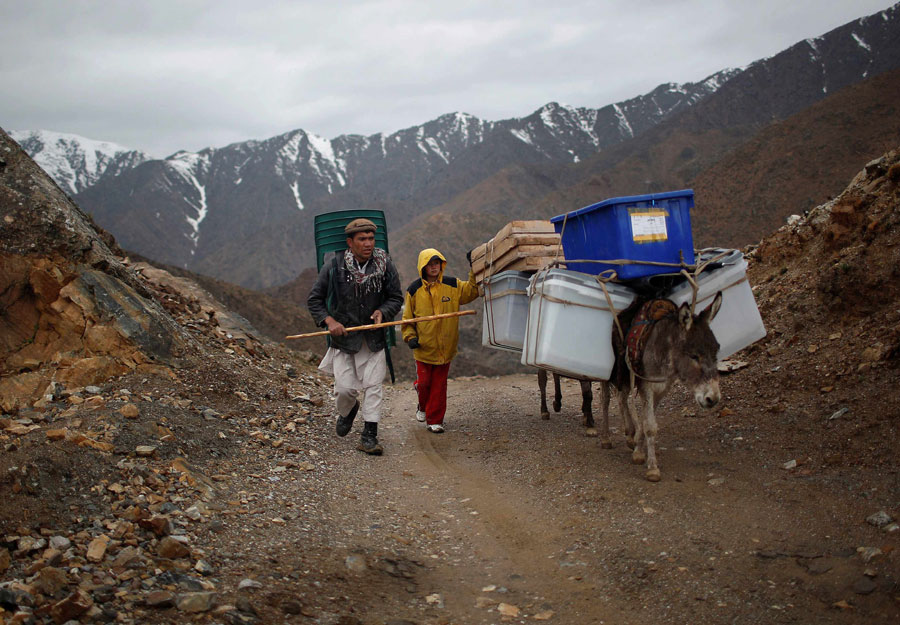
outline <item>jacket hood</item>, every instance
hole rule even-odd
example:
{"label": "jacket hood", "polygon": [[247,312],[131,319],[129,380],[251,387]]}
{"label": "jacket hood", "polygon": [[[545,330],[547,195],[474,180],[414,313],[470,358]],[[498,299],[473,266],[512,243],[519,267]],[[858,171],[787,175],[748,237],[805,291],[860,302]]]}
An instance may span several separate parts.
{"label": "jacket hood", "polygon": [[445,257],[436,249],[432,248],[428,248],[421,251],[418,256],[417,269],[419,277],[425,279],[423,272],[425,267],[434,256],[438,257],[442,262],[441,272],[438,277],[438,282],[442,277],[447,262]]}

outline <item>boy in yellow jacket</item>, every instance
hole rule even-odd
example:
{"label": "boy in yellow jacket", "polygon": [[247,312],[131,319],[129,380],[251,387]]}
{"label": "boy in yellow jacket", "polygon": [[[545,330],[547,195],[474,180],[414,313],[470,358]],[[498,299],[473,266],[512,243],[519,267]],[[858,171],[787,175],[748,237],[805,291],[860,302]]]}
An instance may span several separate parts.
{"label": "boy in yellow jacket", "polygon": [[[415,385],[418,395],[417,421],[426,421],[428,430],[434,433],[442,433],[446,404],[447,381],[450,363],[457,352],[458,342],[458,318],[454,317],[411,324],[402,326],[402,338],[413,351],[416,362],[417,379]],[[464,282],[454,277],[443,276],[447,260],[438,250],[430,248],[419,252],[417,267],[420,277],[409,286],[406,293],[403,319],[457,312],[461,304],[469,303],[478,297],[478,290],[473,271],[469,272],[468,281]]]}

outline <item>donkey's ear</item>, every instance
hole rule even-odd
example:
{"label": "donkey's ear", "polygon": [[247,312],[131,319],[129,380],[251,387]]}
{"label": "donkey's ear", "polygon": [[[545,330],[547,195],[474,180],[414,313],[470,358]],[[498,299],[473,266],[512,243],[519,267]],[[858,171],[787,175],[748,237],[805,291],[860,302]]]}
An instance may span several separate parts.
{"label": "donkey's ear", "polygon": [[684,329],[685,331],[690,330],[693,322],[693,318],[691,312],[691,306],[687,303],[682,303],[679,307],[677,313],[677,317],[680,324]]}
{"label": "donkey's ear", "polygon": [[722,292],[719,290],[710,305],[701,312],[700,317],[708,323],[711,323],[719,311],[721,307],[723,296]]}

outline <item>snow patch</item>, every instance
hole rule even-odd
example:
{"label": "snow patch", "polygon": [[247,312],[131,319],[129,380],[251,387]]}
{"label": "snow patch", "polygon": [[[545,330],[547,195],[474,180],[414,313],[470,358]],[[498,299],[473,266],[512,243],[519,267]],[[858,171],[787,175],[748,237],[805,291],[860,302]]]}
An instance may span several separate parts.
{"label": "snow patch", "polygon": [[619,127],[626,132],[627,132],[629,137],[634,137],[634,133],[633,129],[624,113],[621,109],[617,104],[613,104],[614,113],[619,123]]}
{"label": "snow patch", "polygon": [[197,176],[209,162],[206,156],[195,153],[181,151],[168,158],[165,162],[197,191],[198,198],[196,203],[191,201],[186,195],[184,199],[192,207],[197,210],[197,217],[185,216],[187,223],[191,226],[192,232],[189,236],[196,250],[199,240],[199,228],[208,213],[207,199],[205,186],[201,184]]}
{"label": "snow patch", "polygon": [[851,33],[851,35],[858,45],[864,49],[868,52],[872,53],[871,47],[855,33]]}
{"label": "snow patch", "polygon": [[304,206],[300,198],[298,186],[298,182],[294,181],[290,186],[292,192],[297,206],[299,210],[303,210]]}
{"label": "snow patch", "polygon": [[534,145],[533,141],[530,135],[526,132],[521,130],[515,129],[510,129],[509,132],[518,139],[529,145]]}
{"label": "snow patch", "polygon": [[431,148],[431,150],[444,160],[445,163],[449,163],[449,159],[444,153],[441,149],[437,141],[433,137],[429,137],[425,139],[425,143]]}
{"label": "snow patch", "polygon": [[[320,175],[329,179],[336,178],[338,182],[341,186],[346,186],[345,174],[346,172],[346,162],[336,157],[332,144],[329,140],[314,134],[307,134],[311,152],[316,156],[310,159],[310,166],[314,168]],[[326,173],[322,168],[330,170]]]}

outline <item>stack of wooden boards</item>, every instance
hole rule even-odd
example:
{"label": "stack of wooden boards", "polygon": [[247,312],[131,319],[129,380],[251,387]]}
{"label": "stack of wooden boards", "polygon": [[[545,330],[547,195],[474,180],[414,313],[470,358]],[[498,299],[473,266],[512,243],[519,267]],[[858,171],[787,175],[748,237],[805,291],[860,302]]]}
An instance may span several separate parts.
{"label": "stack of wooden boards", "polygon": [[503,271],[511,270],[526,271],[536,271],[555,260],[564,260],[560,244],[560,236],[550,221],[534,221],[512,221],[502,228],[490,241],[475,248],[472,252],[472,267],[479,285],[485,279]]}

